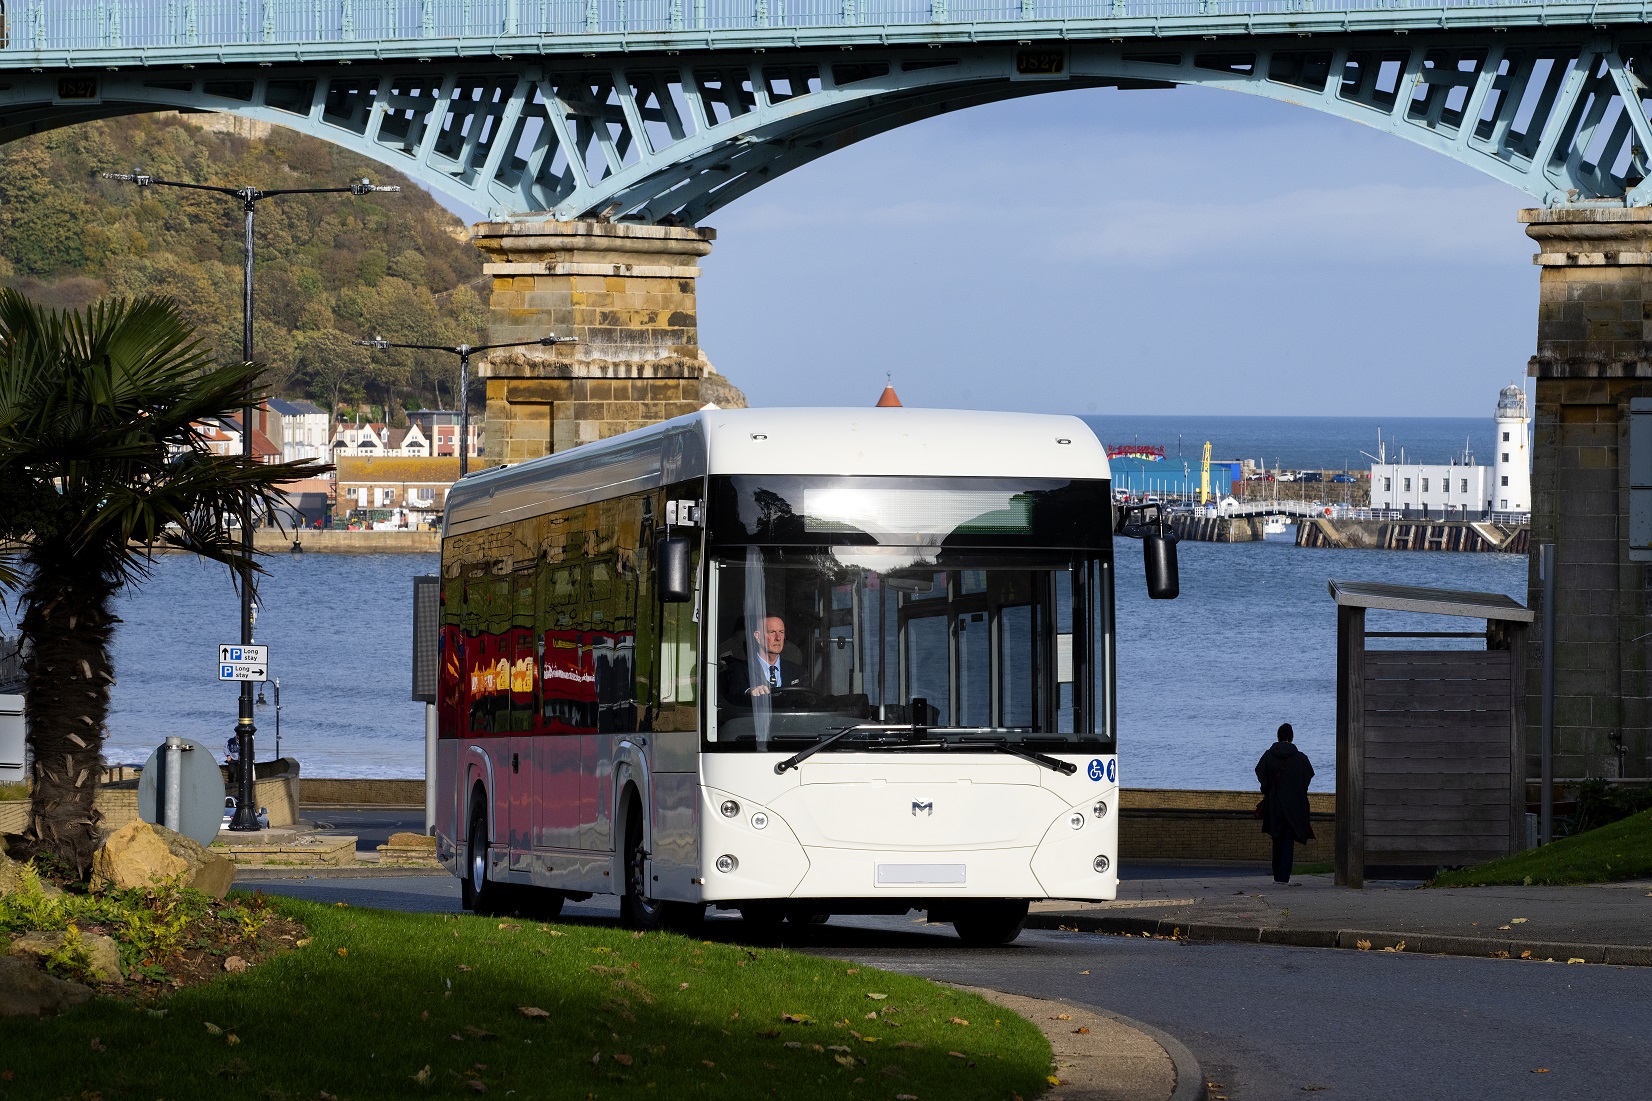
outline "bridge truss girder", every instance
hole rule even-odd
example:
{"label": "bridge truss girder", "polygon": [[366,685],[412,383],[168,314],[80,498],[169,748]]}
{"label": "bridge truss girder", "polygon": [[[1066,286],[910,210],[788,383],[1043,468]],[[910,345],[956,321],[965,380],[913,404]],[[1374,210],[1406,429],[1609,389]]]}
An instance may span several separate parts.
{"label": "bridge truss girder", "polygon": [[[124,68],[66,88],[62,72],[0,73],[0,142],[90,119],[170,109],[224,111],[310,134],[393,167],[432,189],[493,217],[542,216],[692,225],[771,178],[874,134],[968,106],[1072,88],[1206,86],[1263,96],[1367,124],[1451,157],[1527,192],[1543,205],[1652,203],[1647,166],[1652,134],[1638,60],[1652,68],[1652,33],[1560,28],[1244,38],[1135,38],[1119,41],[761,50],[473,60],[291,63],[256,67]],[[1049,69],[1054,54],[1060,74],[1023,75],[1022,69]]]}

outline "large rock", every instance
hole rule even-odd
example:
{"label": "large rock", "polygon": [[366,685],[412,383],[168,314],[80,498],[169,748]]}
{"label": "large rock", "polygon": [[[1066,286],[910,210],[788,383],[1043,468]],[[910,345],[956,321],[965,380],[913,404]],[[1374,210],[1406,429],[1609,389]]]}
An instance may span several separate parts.
{"label": "large rock", "polygon": [[[80,938],[90,955],[89,969],[92,977],[101,982],[123,982],[123,976],[121,968],[119,947],[113,938],[98,934],[81,934]],[[11,957],[40,961],[50,954],[59,950],[70,935],[65,932],[32,931],[24,934],[10,945],[7,955]]]}
{"label": "large rock", "polygon": [[93,859],[93,888],[151,888],[158,882],[181,876],[183,884],[219,898],[225,895],[234,880],[234,865],[227,859],[210,851],[190,838],[169,829],[136,819],[110,834]]}
{"label": "large rock", "polygon": [[8,956],[0,958],[0,1018],[15,1016],[48,1016],[88,1001],[94,992],[87,986],[59,979],[46,973],[24,959]]}

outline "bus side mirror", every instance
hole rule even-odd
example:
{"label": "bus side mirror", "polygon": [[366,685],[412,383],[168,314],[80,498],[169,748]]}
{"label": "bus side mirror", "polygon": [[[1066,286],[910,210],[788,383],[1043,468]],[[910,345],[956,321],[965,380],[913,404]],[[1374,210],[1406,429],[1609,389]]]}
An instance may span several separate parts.
{"label": "bus side mirror", "polygon": [[1179,594],[1179,575],[1176,545],[1177,535],[1166,526],[1157,531],[1149,530],[1143,536],[1144,563],[1148,593],[1152,600],[1176,599]]}
{"label": "bus side mirror", "polygon": [[659,539],[656,569],[658,599],[663,603],[684,603],[693,600],[693,583],[691,573],[691,540],[687,537],[676,536]]}

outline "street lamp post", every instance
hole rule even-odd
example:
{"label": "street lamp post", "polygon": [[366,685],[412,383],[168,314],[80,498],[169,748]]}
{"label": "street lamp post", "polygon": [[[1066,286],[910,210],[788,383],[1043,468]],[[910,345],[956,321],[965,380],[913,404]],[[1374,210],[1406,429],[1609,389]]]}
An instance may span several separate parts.
{"label": "street lamp post", "polygon": [[552,346],[557,344],[578,342],[575,337],[560,337],[552,334],[537,340],[499,343],[471,346],[467,344],[443,345],[392,342],[379,337],[353,341],[356,345],[381,350],[398,349],[434,351],[457,355],[460,361],[459,405],[461,419],[456,449],[460,459],[460,478],[468,474],[468,439],[469,417],[468,388],[470,358],[472,354],[504,348],[536,346]]}
{"label": "street lamp post", "polygon": [[[158,186],[210,192],[234,197],[242,203],[244,220],[243,360],[253,361],[253,313],[254,225],[256,204],[261,200],[289,195],[346,193],[361,196],[376,192],[400,192],[399,186],[377,186],[364,178],[342,187],[262,189],[251,186],[236,188],[159,179],[142,173],[105,173],[99,174],[106,179],[133,183],[142,188]],[[258,831],[253,755],[255,727],[253,721],[253,683],[242,681],[236,734],[242,767],[239,774],[236,813],[228,829],[236,831]],[[242,504],[241,525],[246,564],[241,570],[241,644],[252,645],[253,595],[251,562],[255,544],[252,526],[252,495],[250,489]],[[252,429],[253,406],[250,402],[242,407],[242,455],[250,463],[253,458]]]}

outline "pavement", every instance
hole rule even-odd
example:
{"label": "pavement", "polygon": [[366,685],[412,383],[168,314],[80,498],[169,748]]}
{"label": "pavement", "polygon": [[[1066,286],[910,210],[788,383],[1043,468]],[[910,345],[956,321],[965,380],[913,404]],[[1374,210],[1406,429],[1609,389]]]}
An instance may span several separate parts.
{"label": "pavement", "polygon": [[1427,888],[1412,882],[1370,882],[1361,890],[1335,887],[1330,875],[1297,876],[1287,885],[1276,884],[1265,871],[1237,868],[1158,866],[1128,870],[1116,901],[1098,904],[1037,902],[1028,924],[1035,928],[1311,947],[1652,966],[1652,879],[1576,887],[1515,887]]}

